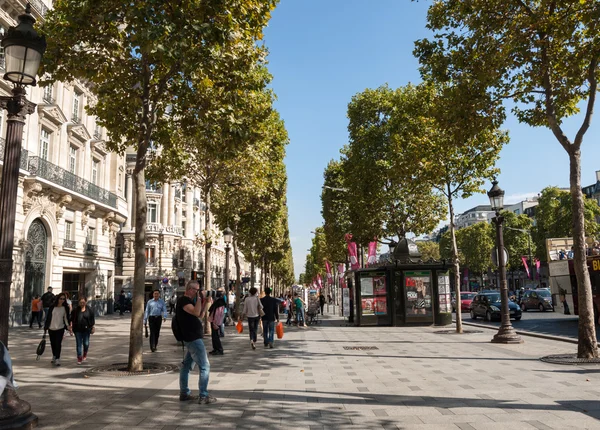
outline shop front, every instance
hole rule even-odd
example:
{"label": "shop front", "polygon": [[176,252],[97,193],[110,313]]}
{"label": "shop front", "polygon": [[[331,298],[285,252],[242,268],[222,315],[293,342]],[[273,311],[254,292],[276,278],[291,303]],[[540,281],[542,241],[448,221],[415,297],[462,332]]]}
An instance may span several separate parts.
{"label": "shop front", "polygon": [[348,273],[348,283],[356,287],[351,290],[354,301],[354,319],[355,325],[363,326],[370,325],[393,325],[398,326],[414,324],[421,325],[444,325],[452,323],[449,269],[445,262],[416,263],[389,265],[376,268],[360,269]]}

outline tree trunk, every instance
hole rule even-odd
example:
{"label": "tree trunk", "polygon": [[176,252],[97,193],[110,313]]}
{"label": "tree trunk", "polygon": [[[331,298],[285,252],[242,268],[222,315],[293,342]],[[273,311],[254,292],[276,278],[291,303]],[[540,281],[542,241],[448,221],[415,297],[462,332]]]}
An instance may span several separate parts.
{"label": "tree trunk", "polygon": [[454,212],[452,200],[452,194],[450,191],[450,183],[447,184],[448,196],[448,203],[450,222],[450,229],[452,244],[452,262],[454,267],[455,275],[456,305],[456,329],[457,333],[461,334],[463,333],[462,320],[462,315],[460,295],[460,268],[459,263],[454,220]]}
{"label": "tree trunk", "polygon": [[[212,243],[211,222],[210,224],[211,216],[211,193],[210,189],[206,189],[204,195],[206,207],[205,212],[205,227],[206,231],[205,238],[205,266],[204,287],[206,291],[211,291],[212,270],[211,259]],[[208,311],[203,319],[204,330],[205,334],[210,334],[210,328],[208,322]]]}
{"label": "tree trunk", "polygon": [[240,262],[237,250],[237,240],[233,240],[233,246],[234,258],[236,270],[236,300],[235,307],[236,315],[239,319],[240,312],[241,294]]}
{"label": "tree trunk", "polygon": [[579,318],[578,335],[578,358],[587,358],[598,357],[591,285],[586,259],[585,244],[584,204],[580,178],[580,171],[581,153],[579,149],[573,149],[569,151],[570,171],[570,191],[572,199],[573,215],[574,268],[576,274],[578,289]]}
{"label": "tree trunk", "polygon": [[136,164],[133,173],[133,181],[135,189],[135,214],[134,271],[130,334],[130,338],[128,364],[128,371],[138,372],[143,370],[143,323],[146,258],[145,251],[146,239],[147,205],[144,168],[146,164],[146,159],[147,145],[140,144],[137,153]]}
{"label": "tree trunk", "polygon": [[254,286],[255,274],[255,260],[254,253],[253,251],[251,258],[251,272],[250,283],[250,287],[252,287]]}

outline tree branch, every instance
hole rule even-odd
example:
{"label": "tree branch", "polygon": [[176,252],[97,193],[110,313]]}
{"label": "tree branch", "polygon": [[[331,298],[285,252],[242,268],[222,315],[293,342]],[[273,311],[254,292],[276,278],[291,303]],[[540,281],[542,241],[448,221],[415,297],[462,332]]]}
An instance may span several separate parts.
{"label": "tree branch", "polygon": [[585,115],[584,120],[580,128],[577,133],[573,144],[576,150],[580,147],[583,139],[584,134],[586,133],[590,126],[591,120],[593,113],[596,96],[597,88],[596,68],[597,66],[598,58],[594,57],[590,62],[588,73],[588,82],[590,83],[589,96]]}

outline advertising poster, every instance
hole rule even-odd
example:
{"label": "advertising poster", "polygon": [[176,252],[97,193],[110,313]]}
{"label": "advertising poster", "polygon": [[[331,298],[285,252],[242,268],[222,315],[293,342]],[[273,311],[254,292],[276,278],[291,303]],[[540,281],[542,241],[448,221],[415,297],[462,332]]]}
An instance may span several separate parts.
{"label": "advertising poster", "polygon": [[362,298],[362,315],[374,315],[375,311],[374,310],[374,298],[370,297],[371,298]]}
{"label": "advertising poster", "polygon": [[350,304],[350,297],[349,288],[342,288],[342,302],[343,316],[349,316]]}
{"label": "advertising poster", "polygon": [[386,315],[387,313],[387,299],[384,295],[384,297],[375,297],[374,309],[374,313],[377,315]]}
{"label": "advertising poster", "polygon": [[374,277],[373,279],[374,295],[378,296],[382,295],[386,295],[386,280],[384,276],[380,276],[382,277]]}
{"label": "advertising poster", "polygon": [[373,294],[373,278],[369,277],[367,278],[361,278],[361,296],[372,296]]}

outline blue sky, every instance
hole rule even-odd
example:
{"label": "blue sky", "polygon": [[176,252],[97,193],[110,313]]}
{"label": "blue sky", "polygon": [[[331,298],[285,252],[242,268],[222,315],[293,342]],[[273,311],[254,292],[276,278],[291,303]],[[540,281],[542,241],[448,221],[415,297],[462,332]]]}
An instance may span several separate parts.
{"label": "blue sky", "polygon": [[[339,159],[339,150],[348,141],[346,109],[351,97],[367,88],[374,88],[386,83],[395,88],[411,82],[419,82],[418,62],[412,55],[414,41],[430,35],[425,27],[428,1],[413,2],[405,0],[282,0],[273,15],[265,34],[265,41],[269,50],[269,68],[274,77],[272,84],[278,98],[276,106],[285,122],[290,139],[287,154],[289,222],[296,276],[302,272],[307,251],[311,244],[311,230],[322,224],[320,197],[324,170],[330,159]],[[509,203],[523,200],[525,196],[533,196],[549,185],[569,187],[569,164],[567,155],[549,130],[520,124],[510,116],[505,124],[512,141],[503,149],[498,165],[502,172],[498,179]],[[598,140],[600,129],[597,117],[586,135],[582,150],[582,185],[595,183],[595,171],[600,169]],[[456,202],[456,212],[460,213],[476,205],[489,203],[486,195],[482,194]],[[572,137],[581,118],[575,118],[567,122],[566,129]]]}

